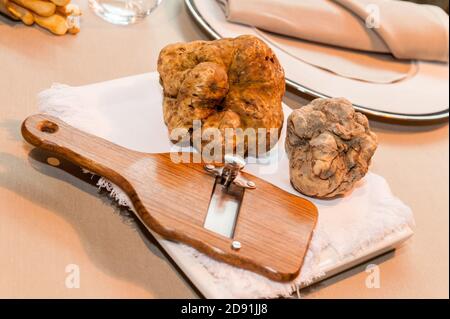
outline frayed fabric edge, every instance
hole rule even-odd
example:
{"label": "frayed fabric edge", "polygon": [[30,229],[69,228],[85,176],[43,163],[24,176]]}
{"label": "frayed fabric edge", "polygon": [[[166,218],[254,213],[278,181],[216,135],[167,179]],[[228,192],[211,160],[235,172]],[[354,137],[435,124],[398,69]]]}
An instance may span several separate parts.
{"label": "frayed fabric edge", "polygon": [[[309,277],[305,280],[297,280],[297,279],[290,283],[287,283],[285,289],[276,289],[270,294],[263,297],[264,298],[289,297],[295,293],[299,298],[301,296],[300,291],[302,285],[306,285],[326,275],[324,274],[326,273],[320,272]],[[106,179],[102,177],[100,177],[96,184],[99,190],[104,189],[108,192],[108,196],[112,199],[116,201],[119,205],[127,207],[129,210],[134,212],[133,204],[128,197],[118,186]],[[204,266],[197,258],[201,255],[208,257],[195,249],[195,252],[192,256],[199,262]],[[90,174],[94,176],[95,174],[86,169],[82,169],[84,173]],[[207,267],[205,267],[206,271],[210,272]],[[309,257],[314,259],[314,256]]]}
{"label": "frayed fabric edge", "polygon": [[[302,278],[302,272],[298,277],[298,278],[282,287],[273,288],[273,291],[263,296],[256,296],[256,298],[267,298],[290,297],[294,294],[301,298],[301,294],[300,290],[304,287],[319,279],[324,277],[326,274],[322,271],[317,271],[319,272],[309,274]],[[124,206],[134,212],[133,204],[128,197],[117,185],[102,177],[101,176],[97,183],[98,189],[104,189],[108,192],[108,196],[122,206]],[[317,238],[314,234],[310,245],[310,249],[305,257],[305,263],[309,258],[313,259],[318,258],[320,252],[327,246],[322,243],[315,240]],[[384,233],[384,236],[373,238],[370,242],[375,243],[381,240],[383,237],[395,232],[402,230],[409,225],[403,225],[403,226],[396,228]],[[195,253],[190,255],[194,258],[211,274],[214,275],[214,272],[211,270],[199,260],[199,256],[208,257],[195,249]],[[355,255],[368,246],[368,241],[363,244],[365,245],[361,245],[358,250],[349,255],[344,256],[340,256],[338,262],[351,255]],[[83,173],[95,174],[83,168]]]}
{"label": "frayed fabric edge", "polygon": [[79,129],[88,133],[94,133],[91,128],[95,127],[97,134],[100,132],[104,135],[109,132],[109,127],[99,112],[90,105],[86,106],[85,104],[93,102],[86,102],[79,96],[81,96],[79,92],[80,88],[58,83],[54,83],[50,88],[40,92],[37,97],[37,104],[39,112],[54,116]]}

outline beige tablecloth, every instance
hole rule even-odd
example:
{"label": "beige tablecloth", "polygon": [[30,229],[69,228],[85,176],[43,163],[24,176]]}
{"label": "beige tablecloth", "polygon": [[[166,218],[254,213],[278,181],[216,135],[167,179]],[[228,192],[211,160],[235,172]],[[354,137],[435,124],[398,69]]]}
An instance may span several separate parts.
{"label": "beige tablecloth", "polygon": [[[20,133],[20,124],[25,116],[36,111],[35,97],[38,92],[56,82],[78,85],[111,79],[156,70],[155,63],[159,50],[170,42],[206,39],[203,34],[190,19],[181,0],[167,0],[143,23],[128,27],[113,26],[102,21],[85,8],[82,30],[78,36],[55,37],[42,30],[12,23],[0,16],[0,201],[0,250],[2,254],[0,261],[0,297],[133,297],[137,298],[180,297],[198,297],[197,292],[151,240],[137,227],[129,224],[128,219],[104,197],[98,196],[96,188],[55,168],[45,166],[29,156],[31,148],[23,142]],[[372,262],[380,265],[381,287],[377,289],[367,289],[365,264],[305,291],[308,297],[448,297],[448,141],[448,124],[419,127],[389,125],[371,121],[372,126],[379,136],[380,144],[371,169],[386,178],[397,196],[406,202],[414,211],[417,225],[413,239],[394,253],[378,258]],[[66,288],[66,278],[73,272],[72,264],[78,265],[80,273],[80,288]],[[284,101],[295,108],[306,101],[289,93]]]}

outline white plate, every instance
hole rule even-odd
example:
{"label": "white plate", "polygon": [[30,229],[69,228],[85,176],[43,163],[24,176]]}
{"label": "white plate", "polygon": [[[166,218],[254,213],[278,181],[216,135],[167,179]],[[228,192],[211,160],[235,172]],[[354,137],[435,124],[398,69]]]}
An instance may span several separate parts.
{"label": "white plate", "polygon": [[[286,72],[286,83],[296,90],[314,97],[345,97],[353,103],[356,109],[367,114],[379,117],[402,120],[419,121],[428,121],[448,118],[449,112],[448,108],[449,96],[449,64],[420,61],[416,62],[417,72],[413,75],[402,81],[386,84],[365,82],[343,77],[301,61],[282,49],[282,45],[274,42],[272,37],[269,44],[277,55]],[[209,35],[216,39],[227,37],[234,37],[244,34],[252,34],[263,38],[265,33],[253,27],[227,22],[223,13],[215,0],[185,0],[186,5],[194,18]],[[287,42],[294,47],[297,40],[283,37],[284,46]]]}

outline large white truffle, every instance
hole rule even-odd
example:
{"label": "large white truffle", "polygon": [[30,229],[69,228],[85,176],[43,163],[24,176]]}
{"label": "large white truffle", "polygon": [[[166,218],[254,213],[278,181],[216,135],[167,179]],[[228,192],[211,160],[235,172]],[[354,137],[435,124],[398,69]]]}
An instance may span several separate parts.
{"label": "large white truffle", "polygon": [[286,149],[290,164],[290,179],[294,188],[305,195],[322,198],[328,198],[344,194],[353,188],[354,184],[366,174],[372,157],[377,147],[377,136],[370,131],[367,117],[356,111],[348,100],[341,98],[332,99],[316,99],[306,106],[293,111],[289,117],[287,125]]}

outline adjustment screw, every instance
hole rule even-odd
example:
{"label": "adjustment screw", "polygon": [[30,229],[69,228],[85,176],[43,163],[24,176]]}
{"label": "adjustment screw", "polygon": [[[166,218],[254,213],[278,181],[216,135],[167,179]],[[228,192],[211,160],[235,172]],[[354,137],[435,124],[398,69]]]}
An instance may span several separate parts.
{"label": "adjustment screw", "polygon": [[233,241],[231,245],[232,249],[234,250],[238,250],[242,247],[240,242],[238,241]]}
{"label": "adjustment screw", "polygon": [[237,156],[234,156],[230,154],[225,154],[224,158],[225,166],[227,166],[231,168],[237,169],[238,171],[244,168],[246,163],[244,159],[242,157],[235,155]]}
{"label": "adjustment screw", "polygon": [[253,187],[251,188],[255,187],[255,183],[252,181],[247,181],[247,183],[246,183],[248,187]]}

